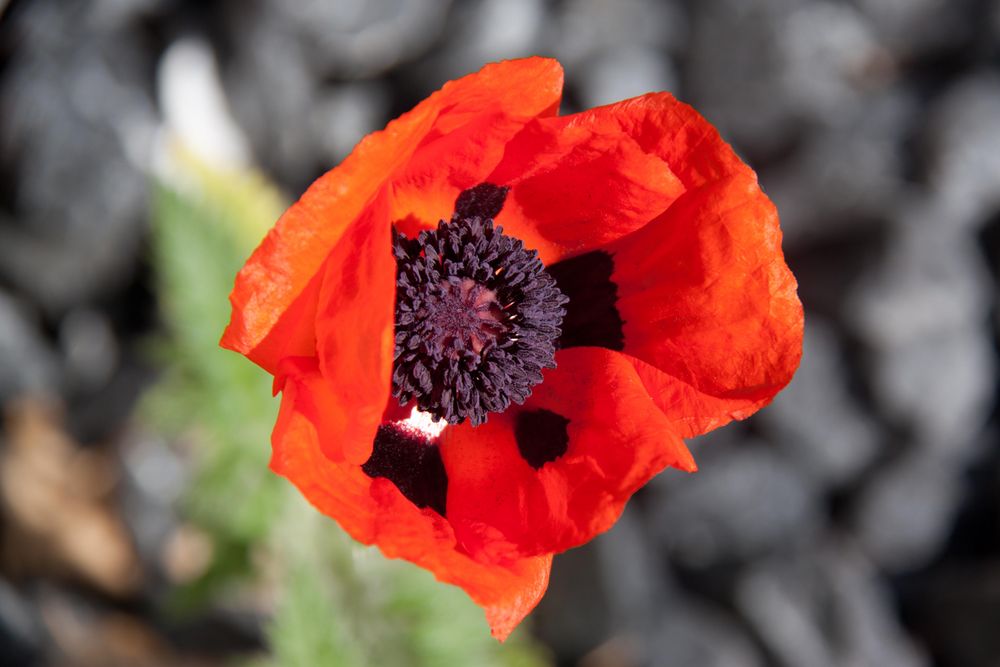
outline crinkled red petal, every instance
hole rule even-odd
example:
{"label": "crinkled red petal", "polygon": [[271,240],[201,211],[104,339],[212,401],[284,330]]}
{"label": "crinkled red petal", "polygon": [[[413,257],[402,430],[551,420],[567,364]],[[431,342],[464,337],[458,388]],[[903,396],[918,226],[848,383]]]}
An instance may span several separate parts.
{"label": "crinkled red petal", "polygon": [[[284,390],[281,414],[275,429],[273,468],[293,481],[310,501],[361,542],[378,545],[388,556],[405,558],[464,588],[485,610],[495,635],[502,638],[531,610],[545,590],[552,553],[582,544],[614,523],[630,495],[666,466],[695,469],[682,439],[756,411],[788,382],[801,354],[802,310],[781,252],[776,213],[751,172],[702,117],[667,94],[653,94],[563,118],[555,118],[563,74],[557,62],[536,58],[497,64],[448,85],[382,131],[365,138],[342,165],[325,175],[285,214],[242,270],[232,296],[233,318],[222,342],[278,375],[275,386]],[[483,427],[453,426],[442,435],[441,453],[448,476],[447,521],[431,509],[420,510],[386,479],[371,479],[362,470],[387,404],[391,371],[394,267],[388,251],[390,222],[409,235],[449,215],[459,192],[484,180],[512,187],[497,221],[550,263],[595,249],[612,254],[618,314],[624,322],[624,353],[585,347],[564,349],[526,404],[492,416]],[[523,424],[534,415],[558,426],[563,448],[549,458],[525,453]]]}
{"label": "crinkled red petal", "polygon": [[747,416],[769,402],[790,380],[800,360],[804,313],[796,292],[796,282],[783,258],[776,210],[751,175],[742,174],[704,184],[685,193],[668,211],[649,225],[609,246],[615,266],[612,278],[618,289],[617,308],[624,322],[624,352],[646,364],[636,363],[636,370],[678,433],[687,438]]}
{"label": "crinkled red petal", "polygon": [[528,119],[522,116],[511,116],[501,113],[488,113],[471,119],[463,126],[423,144],[410,162],[392,182],[392,219],[397,228],[407,236],[414,237],[422,229],[434,229],[440,220],[450,218],[457,198],[461,192],[489,179],[488,175],[504,155],[506,146],[510,139],[523,128]]}
{"label": "crinkled red petal", "polygon": [[662,215],[648,225],[602,248],[614,256],[619,315],[624,320],[625,348],[651,395],[683,438],[698,435],[735,419],[745,418],[764,405],[789,381],[800,360],[803,317],[794,279],[784,261],[777,215],[772,203],[760,189],[755,174],[697,111],[666,93],[654,93],[545,122],[564,122],[567,130],[578,129],[627,135],[644,151],[663,160],[687,190]]}
{"label": "crinkled red petal", "polygon": [[[690,471],[696,468],[687,448],[649,396],[632,363],[622,354],[598,348],[574,348],[557,353],[558,368],[545,372],[545,377],[524,406],[512,408],[502,414],[490,414],[487,424],[474,428],[464,425],[447,429],[442,436],[442,455],[449,478],[447,514],[461,544],[473,557],[500,563],[527,556],[561,551],[584,543],[612,526],[630,496],[653,476],[669,465]],[[515,432],[521,414],[546,411],[568,420],[566,452],[535,470],[521,454]]]}
{"label": "crinkled red petal", "polygon": [[[331,252],[380,190],[409,165],[418,149],[452,133],[461,133],[464,125],[481,123],[484,115],[499,114],[526,119],[556,113],[561,93],[562,69],[556,61],[540,57],[490,64],[478,72],[448,84],[382,130],[365,137],[343,163],[317,180],[277,223],[239,273],[231,298],[234,313],[220,344],[244,354],[273,374],[282,356],[303,353],[303,347],[315,339],[309,321],[301,315],[315,309],[315,277]],[[277,328],[295,332],[293,336],[268,337]],[[284,318],[294,319],[294,326],[282,327]],[[453,199],[439,215],[449,214]]]}
{"label": "crinkled red petal", "polygon": [[353,538],[363,543],[376,545],[387,557],[405,559],[429,570],[440,580],[462,587],[478,605],[483,607],[494,636],[503,640],[538,602],[547,587],[552,555],[511,560],[501,565],[481,562],[458,550],[454,532],[449,522],[430,509],[417,509],[389,480],[369,478],[359,466],[343,461],[335,461],[324,455],[328,424],[318,407],[331,404],[328,386],[313,364],[301,360],[294,364],[284,382],[280,414],[272,437],[273,453],[271,464],[273,470],[289,479],[317,509],[336,520]]}
{"label": "crinkled red petal", "polygon": [[621,130],[569,125],[566,117],[541,119],[531,122],[508,145],[503,160],[486,180],[511,187],[505,206],[496,221],[509,233],[523,241],[527,247],[537,249],[543,261],[549,263],[599,247],[642,226],[661,213],[684,191],[684,186],[664,160],[648,152]]}
{"label": "crinkled red petal", "polygon": [[348,463],[363,464],[371,455],[372,443],[390,392],[394,346],[395,260],[391,253],[391,230],[388,220],[388,197],[383,194],[377,197],[348,229],[343,240],[332,251],[325,264],[315,323],[320,370],[339,408],[350,416],[337,432],[326,431],[329,438],[339,443]]}
{"label": "crinkled red petal", "polygon": [[721,137],[716,129],[692,107],[679,101],[668,93],[659,91],[560,118],[568,127],[578,127],[607,133],[620,132],[632,138],[643,150],[664,160],[687,189],[695,188],[706,183],[738,175],[752,176],[753,172]]}

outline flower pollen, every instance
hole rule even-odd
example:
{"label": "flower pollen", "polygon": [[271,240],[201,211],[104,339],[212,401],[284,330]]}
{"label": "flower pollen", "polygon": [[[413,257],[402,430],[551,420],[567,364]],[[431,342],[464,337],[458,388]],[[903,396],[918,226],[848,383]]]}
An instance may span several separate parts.
{"label": "flower pollen", "polygon": [[542,380],[541,369],[555,367],[554,355],[567,300],[545,270],[535,251],[525,249],[521,241],[507,235],[489,219],[478,215],[462,216],[472,207],[460,208],[451,221],[440,221],[435,231],[424,230],[414,240],[395,232],[393,248],[397,266],[393,392],[403,406],[414,399],[419,410],[453,425],[468,419],[474,427],[485,422],[488,413],[505,410],[512,402],[520,404],[530,395],[532,387]]}

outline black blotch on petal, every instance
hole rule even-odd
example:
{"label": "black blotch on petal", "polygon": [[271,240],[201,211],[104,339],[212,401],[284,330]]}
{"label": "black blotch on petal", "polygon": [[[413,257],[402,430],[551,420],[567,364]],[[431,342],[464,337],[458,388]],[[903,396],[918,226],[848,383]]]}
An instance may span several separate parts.
{"label": "black blotch on petal", "polygon": [[373,478],[382,477],[391,480],[406,498],[420,508],[430,507],[441,515],[445,516],[448,479],[438,446],[419,435],[390,424],[382,424],[377,432],[371,457],[362,466],[363,472]]}
{"label": "black blotch on petal", "polygon": [[617,285],[613,282],[614,262],[610,253],[598,250],[564,260],[546,267],[547,272],[554,278],[560,291],[570,299],[565,306],[566,314],[562,323],[562,333],[558,342],[561,348],[584,346],[597,346],[619,351],[624,348],[623,321],[617,307],[618,294]]}
{"label": "black blotch on petal", "polygon": [[570,420],[557,413],[543,409],[521,412],[516,416],[514,431],[515,439],[520,453],[527,463],[537,470],[546,463],[556,460],[567,451],[569,439],[567,428]]}
{"label": "black blotch on petal", "polygon": [[504,186],[499,186],[489,183],[482,183],[474,187],[463,191],[458,197],[455,204],[455,215],[460,218],[471,218],[478,217],[483,220],[495,218],[502,209],[510,187]]}

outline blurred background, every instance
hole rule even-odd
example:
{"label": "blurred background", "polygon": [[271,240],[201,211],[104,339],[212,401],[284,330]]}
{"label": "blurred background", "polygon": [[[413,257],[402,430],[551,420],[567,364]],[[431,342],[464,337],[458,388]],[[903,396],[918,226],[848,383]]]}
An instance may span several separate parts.
{"label": "blurred background", "polygon": [[[0,2],[0,624],[0,664],[8,667],[451,665],[743,667],[995,667],[1000,664],[1000,452],[997,446],[997,271],[1000,260],[1000,0],[17,0]],[[638,494],[613,531],[556,559],[550,592],[525,625],[502,647],[491,640],[480,612],[459,590],[435,583],[428,573],[353,544],[265,467],[275,408],[265,373],[215,345],[230,312],[226,300],[235,272],[282,209],[357,142],[443,84],[492,60],[531,54],[558,56],[567,70],[564,113],[654,90],[669,90],[699,108],[754,167],[782,215],[786,250],[807,309],[805,356],[792,386],[759,415],[692,443],[701,473],[666,472]]]}

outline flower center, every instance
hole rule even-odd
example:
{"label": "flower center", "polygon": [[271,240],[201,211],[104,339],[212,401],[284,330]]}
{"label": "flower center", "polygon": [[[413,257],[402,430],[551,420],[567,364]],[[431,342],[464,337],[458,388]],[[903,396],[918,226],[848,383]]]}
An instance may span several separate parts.
{"label": "flower center", "polygon": [[501,227],[494,227],[492,219],[458,214],[449,222],[441,221],[435,231],[422,231],[415,240],[395,232],[393,248],[397,263],[393,392],[403,406],[415,399],[418,409],[454,425],[468,419],[475,426],[484,423],[489,412],[503,411],[513,402],[522,404],[542,377],[541,369],[555,367],[554,355],[567,300],[545,270],[535,251],[525,249],[521,241],[504,234]]}
{"label": "flower center", "polygon": [[428,328],[432,342],[440,354],[456,358],[466,349],[470,349],[477,354],[481,354],[483,348],[507,330],[504,314],[496,299],[496,292],[469,278],[450,277],[431,287],[427,299],[430,323]]}

